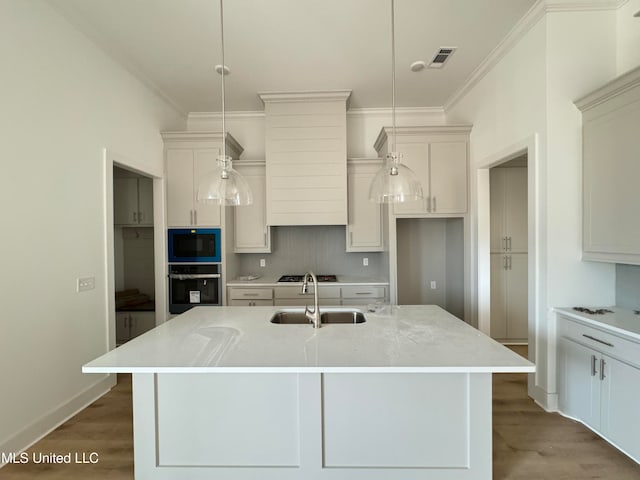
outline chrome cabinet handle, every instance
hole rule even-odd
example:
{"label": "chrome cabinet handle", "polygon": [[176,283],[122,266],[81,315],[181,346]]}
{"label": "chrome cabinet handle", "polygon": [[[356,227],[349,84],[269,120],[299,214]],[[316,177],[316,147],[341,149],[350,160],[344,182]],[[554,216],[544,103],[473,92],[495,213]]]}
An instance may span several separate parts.
{"label": "chrome cabinet handle", "polygon": [[601,340],[590,335],[584,334],[582,336],[589,339],[605,345],[610,347],[614,347],[614,345],[608,342]]}
{"label": "chrome cabinet handle", "polygon": [[600,362],[600,379],[601,381],[605,379],[605,375],[604,371],[606,363],[604,359],[601,359]]}
{"label": "chrome cabinet handle", "polygon": [[243,296],[246,297],[258,297],[259,295],[259,293],[243,293]]}
{"label": "chrome cabinet handle", "polygon": [[503,269],[506,270],[507,270],[507,256],[505,256],[507,255],[503,256]]}
{"label": "chrome cabinet handle", "polygon": [[507,238],[507,250],[510,251],[512,250],[512,238],[513,237],[509,236]]}
{"label": "chrome cabinet handle", "polygon": [[194,209],[194,225],[198,225],[197,213],[197,209]]}
{"label": "chrome cabinet handle", "polygon": [[138,219],[137,221],[137,212],[133,212],[133,223],[137,223]]}
{"label": "chrome cabinet handle", "polygon": [[502,247],[505,252],[507,249],[507,237],[505,236],[506,237],[502,237]]}
{"label": "chrome cabinet handle", "polygon": [[595,376],[597,374],[596,365],[597,359],[595,355],[592,355],[591,358],[591,376]]}
{"label": "chrome cabinet handle", "polygon": [[512,258],[510,254],[508,257],[508,269],[511,270],[512,270]]}

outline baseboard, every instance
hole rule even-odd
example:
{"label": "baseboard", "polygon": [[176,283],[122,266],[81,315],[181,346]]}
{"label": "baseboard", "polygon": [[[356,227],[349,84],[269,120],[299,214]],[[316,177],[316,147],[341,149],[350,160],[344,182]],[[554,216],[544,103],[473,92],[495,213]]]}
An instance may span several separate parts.
{"label": "baseboard", "polygon": [[[115,374],[107,375],[96,383],[61,405],[60,405],[25,427],[0,445],[0,452],[9,453],[18,453],[27,449],[78,413],[96,400],[101,397],[117,384],[117,378]],[[0,468],[4,467],[5,463],[0,463]]]}
{"label": "baseboard", "polygon": [[529,394],[533,399],[535,403],[547,412],[557,412],[558,408],[558,393],[548,393],[544,390],[538,386],[534,386],[529,389]]}

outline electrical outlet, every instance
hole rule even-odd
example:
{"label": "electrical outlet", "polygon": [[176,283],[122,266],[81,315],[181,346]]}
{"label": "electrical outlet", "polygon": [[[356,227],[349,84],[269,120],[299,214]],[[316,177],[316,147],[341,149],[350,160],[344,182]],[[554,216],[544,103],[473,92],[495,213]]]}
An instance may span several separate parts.
{"label": "electrical outlet", "polygon": [[437,287],[436,281],[431,281],[430,284],[430,288],[435,290]]}
{"label": "electrical outlet", "polygon": [[77,278],[77,289],[76,287],[77,292],[80,292],[92,290],[95,288],[95,277],[80,277],[82,278]]}
{"label": "electrical outlet", "polygon": [[261,268],[262,267],[266,267],[266,261],[263,257],[259,262]]}
{"label": "electrical outlet", "polygon": [[363,259],[363,266],[368,266],[369,264],[368,259],[369,258],[365,257]]}

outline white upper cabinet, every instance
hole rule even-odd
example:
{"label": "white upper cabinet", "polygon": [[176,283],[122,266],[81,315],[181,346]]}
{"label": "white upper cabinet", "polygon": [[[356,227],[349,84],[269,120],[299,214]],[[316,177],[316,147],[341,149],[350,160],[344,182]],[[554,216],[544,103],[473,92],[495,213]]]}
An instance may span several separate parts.
{"label": "white upper cabinet", "polygon": [[637,209],[640,204],[640,189],[638,185],[640,170],[638,139],[640,120],[640,68],[636,68],[575,103],[582,110],[583,126],[583,259],[621,263],[640,264],[640,216]]}
{"label": "white upper cabinet", "polygon": [[[468,166],[469,162],[468,151],[469,134],[471,127],[467,125],[442,125],[444,126],[396,127],[396,151],[402,155],[401,162],[413,170],[421,181],[424,195],[422,200],[406,202],[393,205],[394,214],[424,215],[463,214],[468,211]],[[391,129],[385,126],[381,131],[374,146],[380,157],[384,157],[391,149]]]}
{"label": "white upper cabinet", "polygon": [[[215,226],[219,226],[221,222],[221,212],[219,204],[199,203],[196,198],[199,184],[204,175],[213,170],[217,164],[217,158],[220,154],[222,149],[222,133],[216,132],[163,132],[163,137],[165,146],[167,193],[167,227]],[[228,133],[226,139],[226,152],[232,159],[237,159],[243,149]]]}
{"label": "white upper cabinet", "polygon": [[251,189],[254,201],[252,205],[237,207],[233,208],[234,222],[234,252],[239,253],[256,253],[271,252],[270,239],[270,229],[266,223],[265,180],[265,163],[257,161],[239,161],[234,163],[234,168],[245,178]]}
{"label": "white upper cabinet", "polygon": [[150,178],[132,176],[128,177],[114,177],[114,224],[123,226],[132,225],[138,226],[142,225],[153,226],[153,180]]}
{"label": "white upper cabinet", "polygon": [[349,159],[348,164],[348,225],[346,229],[346,252],[360,252],[379,251],[383,250],[382,205],[369,201],[369,189],[376,172],[382,167],[382,162],[379,158],[369,159]]}
{"label": "white upper cabinet", "polygon": [[350,90],[323,92],[301,92],[263,93],[259,94],[265,105],[266,179],[267,225],[347,225],[346,103],[350,95]]}

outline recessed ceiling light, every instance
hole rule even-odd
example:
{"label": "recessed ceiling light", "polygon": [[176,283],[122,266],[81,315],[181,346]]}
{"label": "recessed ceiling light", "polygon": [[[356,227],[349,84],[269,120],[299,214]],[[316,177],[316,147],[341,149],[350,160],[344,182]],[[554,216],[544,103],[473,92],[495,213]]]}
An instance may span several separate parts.
{"label": "recessed ceiling light", "polygon": [[[218,64],[214,66],[215,70],[218,74],[222,74],[223,68],[222,64]],[[224,72],[225,75],[229,75],[230,74],[230,70],[228,66],[224,66]]]}
{"label": "recessed ceiling light", "polygon": [[411,71],[416,72],[418,72],[424,69],[426,65],[424,61],[414,61],[410,66]]}

